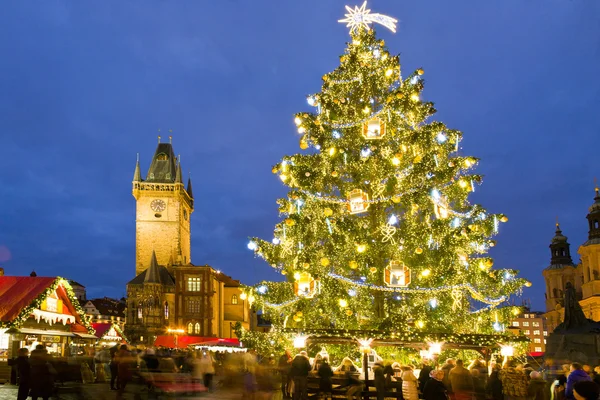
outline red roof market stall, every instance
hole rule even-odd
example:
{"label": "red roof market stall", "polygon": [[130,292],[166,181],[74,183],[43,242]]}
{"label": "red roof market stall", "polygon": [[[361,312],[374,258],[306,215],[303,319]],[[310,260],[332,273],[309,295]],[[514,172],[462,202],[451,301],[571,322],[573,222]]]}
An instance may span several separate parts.
{"label": "red roof market stall", "polygon": [[127,339],[118,325],[111,323],[93,323],[92,326],[94,328],[96,337],[97,337],[101,346],[113,346],[119,343],[124,344],[128,343]]}
{"label": "red roof market stall", "polygon": [[23,347],[33,348],[38,344],[44,344],[50,353],[61,356],[65,356],[85,353],[85,346],[92,346],[96,340],[93,328],[89,323],[67,280],[59,277],[9,276],[0,276],[0,348],[0,358],[7,358],[14,357],[18,348]]}

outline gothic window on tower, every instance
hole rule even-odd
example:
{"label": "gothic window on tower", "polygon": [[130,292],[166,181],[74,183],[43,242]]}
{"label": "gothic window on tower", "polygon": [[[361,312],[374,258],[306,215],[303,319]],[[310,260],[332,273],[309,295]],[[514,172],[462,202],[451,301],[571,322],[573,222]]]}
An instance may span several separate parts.
{"label": "gothic window on tower", "polygon": [[189,323],[187,327],[187,330],[188,334],[193,334],[193,324],[191,323]]}
{"label": "gothic window on tower", "polygon": [[198,323],[196,323],[194,327],[194,333],[196,334],[200,334],[200,324]]}
{"label": "gothic window on tower", "polygon": [[199,277],[188,277],[187,280],[187,291],[196,292],[200,291],[201,283],[201,278]]}
{"label": "gothic window on tower", "polygon": [[137,311],[137,315],[138,319],[142,319],[143,317],[143,309],[141,304],[139,304],[138,307]]}
{"label": "gothic window on tower", "polygon": [[235,293],[233,296],[232,294],[231,304],[233,305],[237,305],[238,303],[238,297]]}
{"label": "gothic window on tower", "polygon": [[157,157],[157,160],[160,161],[166,161],[168,160],[168,156],[164,153],[160,153]]}
{"label": "gothic window on tower", "polygon": [[165,319],[169,319],[169,307],[168,302],[165,302],[164,305],[164,317]]}

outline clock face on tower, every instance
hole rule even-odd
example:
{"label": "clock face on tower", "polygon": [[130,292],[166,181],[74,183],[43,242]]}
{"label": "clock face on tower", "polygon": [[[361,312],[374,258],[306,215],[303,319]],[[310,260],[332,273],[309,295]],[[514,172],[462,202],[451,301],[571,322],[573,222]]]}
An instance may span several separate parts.
{"label": "clock face on tower", "polygon": [[166,208],[166,204],[163,200],[159,199],[156,199],[152,201],[150,205],[152,210],[156,212],[161,212],[165,210]]}

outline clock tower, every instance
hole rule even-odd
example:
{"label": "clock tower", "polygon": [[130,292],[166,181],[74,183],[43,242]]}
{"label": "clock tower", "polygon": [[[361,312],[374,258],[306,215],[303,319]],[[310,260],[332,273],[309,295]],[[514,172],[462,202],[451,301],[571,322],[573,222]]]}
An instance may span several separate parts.
{"label": "clock tower", "polygon": [[133,181],[133,188],[132,193],[136,200],[136,276],[149,267],[155,253],[158,264],[170,268],[177,265],[191,264],[190,243],[190,218],[193,211],[193,198],[191,180],[188,179],[187,188],[183,185],[181,163],[174,154],[170,138],[168,143],[161,143],[160,139],[145,180],[141,178],[139,159],[136,164]]}

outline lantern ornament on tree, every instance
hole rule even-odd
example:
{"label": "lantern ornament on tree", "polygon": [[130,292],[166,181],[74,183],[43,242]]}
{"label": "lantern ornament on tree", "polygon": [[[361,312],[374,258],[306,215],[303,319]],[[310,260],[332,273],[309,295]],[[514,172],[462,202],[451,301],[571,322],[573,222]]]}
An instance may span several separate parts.
{"label": "lantern ornament on tree", "polygon": [[369,120],[363,124],[363,128],[362,133],[363,137],[368,140],[373,140],[382,139],[386,132],[386,125],[383,121],[376,117]]}
{"label": "lantern ornament on tree", "polygon": [[410,284],[411,280],[411,272],[409,268],[403,263],[399,261],[392,261],[385,267],[384,276],[384,280],[387,285],[393,287],[406,287]]}
{"label": "lantern ornament on tree", "polygon": [[434,212],[436,216],[436,218],[440,219],[444,219],[448,218],[449,214],[449,211],[447,199],[445,197],[441,196],[440,198],[436,199],[434,199]]}
{"label": "lantern ornament on tree", "polygon": [[367,193],[359,189],[354,189],[349,193],[348,198],[349,202],[348,207],[350,214],[357,214],[361,213],[366,212],[369,207],[369,197]]}
{"label": "lantern ornament on tree", "polygon": [[310,273],[305,272],[295,274],[294,291],[295,295],[300,297],[311,298],[315,295],[318,289],[318,280],[315,280]]}

